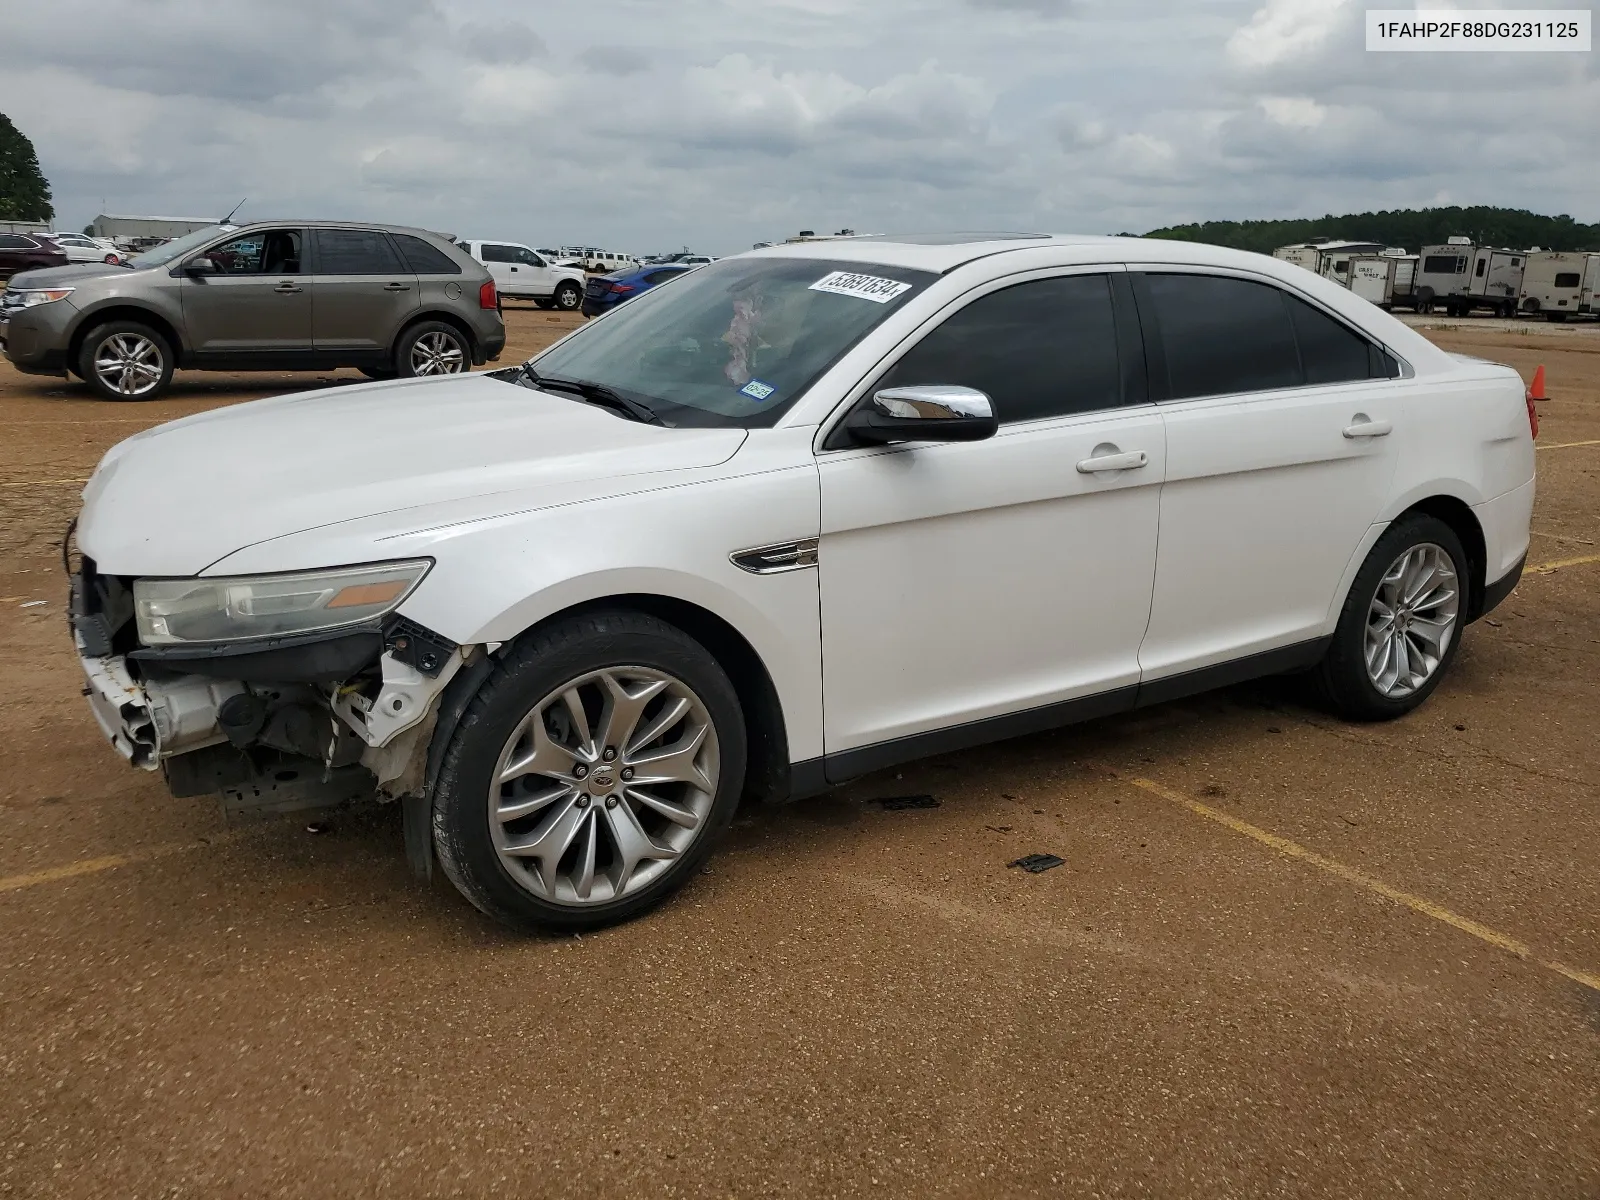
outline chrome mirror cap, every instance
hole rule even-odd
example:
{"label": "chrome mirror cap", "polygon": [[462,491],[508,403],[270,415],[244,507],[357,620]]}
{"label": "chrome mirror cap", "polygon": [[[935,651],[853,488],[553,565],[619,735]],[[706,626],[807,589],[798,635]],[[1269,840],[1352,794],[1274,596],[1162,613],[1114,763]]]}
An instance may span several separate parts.
{"label": "chrome mirror cap", "polygon": [[881,415],[899,420],[928,421],[962,419],[993,420],[993,407],[989,397],[983,392],[963,386],[941,385],[918,385],[883,389],[873,395],[873,405]]}

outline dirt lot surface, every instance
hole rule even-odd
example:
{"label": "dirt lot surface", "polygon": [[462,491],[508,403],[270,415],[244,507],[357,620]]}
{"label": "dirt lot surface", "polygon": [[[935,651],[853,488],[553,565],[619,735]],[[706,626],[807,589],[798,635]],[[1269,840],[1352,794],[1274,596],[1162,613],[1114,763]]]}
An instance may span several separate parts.
{"label": "dirt lot surface", "polygon": [[[146,406],[98,403],[76,384],[0,373],[0,1096],[0,1195],[82,1197],[791,1195],[1596,1197],[1600,1191],[1600,823],[1596,817],[1600,680],[1600,330],[1517,330],[1466,321],[1428,332],[1445,347],[1548,372],[1532,562],[1539,566],[1494,617],[1471,628],[1452,676],[1419,714],[1387,726],[1347,726],[1302,706],[1282,683],[1255,685],[876,775],[814,802],[744,814],[705,876],[649,918],[585,939],[520,939],[491,926],[443,883],[429,891],[408,878],[393,810],[339,817],[318,834],[296,819],[228,829],[206,802],[171,800],[158,778],[128,770],[103,742],[85,707],[63,623],[58,539],[85,477],[106,447],[143,427],[212,406],[319,383],[315,376],[182,377],[173,398]],[[508,363],[573,322],[517,309]],[[1034,876],[1004,865],[1030,851],[1060,854],[1066,865]],[[941,807],[887,812],[874,798],[923,791]]]}

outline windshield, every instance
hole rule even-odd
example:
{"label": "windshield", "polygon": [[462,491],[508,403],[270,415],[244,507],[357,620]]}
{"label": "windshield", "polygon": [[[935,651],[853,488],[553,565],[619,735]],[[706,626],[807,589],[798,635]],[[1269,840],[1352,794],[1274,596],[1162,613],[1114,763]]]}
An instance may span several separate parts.
{"label": "windshield", "polygon": [[155,267],[165,265],[202,246],[218,235],[233,230],[234,226],[215,225],[200,229],[160,245],[127,260],[129,265],[135,268]]}
{"label": "windshield", "polygon": [[666,288],[648,291],[530,362],[541,377],[598,384],[649,407],[669,425],[771,426],[825,369],[888,315],[936,277],[929,273],[876,265],[804,259],[737,258],[698,268]]}

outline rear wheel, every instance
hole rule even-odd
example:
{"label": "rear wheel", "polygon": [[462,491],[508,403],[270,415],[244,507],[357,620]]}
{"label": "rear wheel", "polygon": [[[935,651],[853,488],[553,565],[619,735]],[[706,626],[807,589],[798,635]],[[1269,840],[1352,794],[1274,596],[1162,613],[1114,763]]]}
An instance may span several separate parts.
{"label": "rear wheel", "polygon": [[1326,656],[1314,676],[1323,698],[1342,715],[1353,720],[1388,720],[1419,707],[1438,685],[1457,652],[1470,596],[1468,560],[1457,534],[1439,518],[1414,513],[1397,521],[1376,543],[1356,577]]}
{"label": "rear wheel", "polygon": [[730,821],[742,789],[746,756],[745,727],[734,688],[714,658],[684,632],[655,618],[627,611],[603,611],[570,618],[524,640],[485,683],[450,741],[437,785],[433,817],[434,844],[445,873],[476,907],[505,924],[520,928],[575,932],[613,924],[643,913],[693,877]]}
{"label": "rear wheel", "polygon": [[470,350],[466,337],[455,327],[442,321],[423,321],[409,328],[402,336],[396,350],[395,371],[401,378],[462,373],[471,369],[472,362]]}
{"label": "rear wheel", "polygon": [[541,298],[535,300],[536,306],[543,310],[550,310],[556,308],[556,301],[552,298]]}
{"label": "rear wheel", "polygon": [[572,311],[577,309],[582,301],[582,290],[574,281],[566,280],[557,286],[554,296],[554,300],[556,307],[563,311]]}
{"label": "rear wheel", "polygon": [[175,364],[173,350],[164,336],[150,326],[134,321],[114,321],[93,329],[83,341],[77,360],[77,372],[101,398],[120,401],[154,399],[164,392],[170,384]]}

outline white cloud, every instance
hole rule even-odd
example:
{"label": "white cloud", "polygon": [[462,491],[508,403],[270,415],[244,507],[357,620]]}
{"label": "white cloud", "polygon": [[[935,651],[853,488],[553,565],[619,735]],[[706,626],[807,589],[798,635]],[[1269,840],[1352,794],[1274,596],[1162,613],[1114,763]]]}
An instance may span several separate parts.
{"label": "white cloud", "polygon": [[1229,57],[1236,63],[1251,67],[1271,66],[1301,57],[1319,47],[1336,28],[1350,0],[1269,0],[1229,38],[1226,47]]}
{"label": "white cloud", "polygon": [[1269,120],[1278,125],[1289,128],[1312,129],[1322,124],[1327,116],[1327,110],[1311,98],[1296,96],[1264,96],[1257,99],[1258,103]]}

